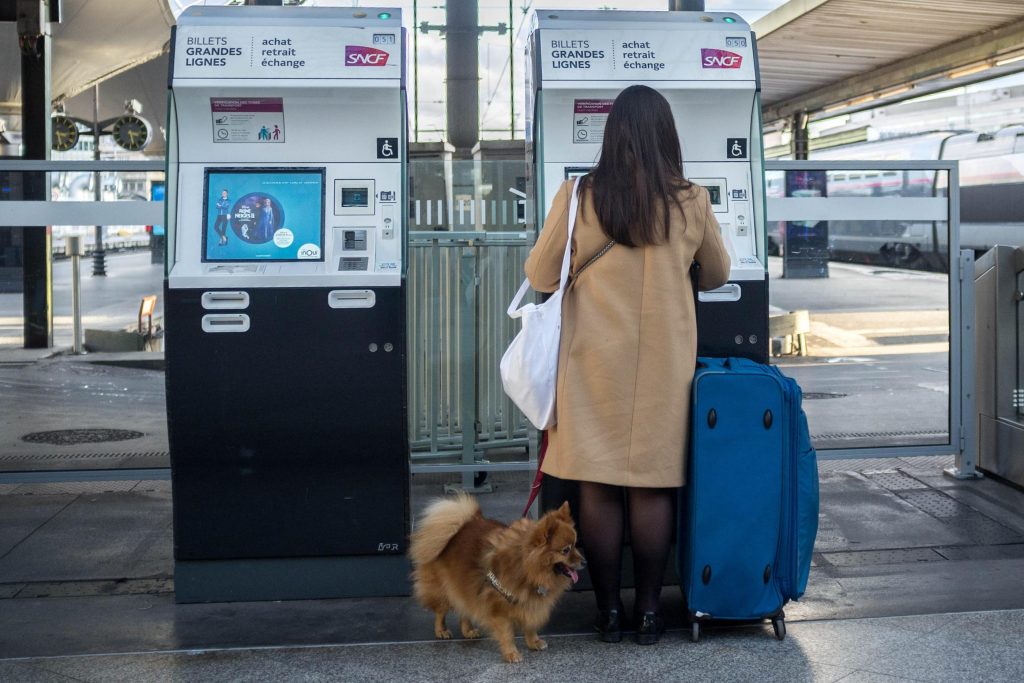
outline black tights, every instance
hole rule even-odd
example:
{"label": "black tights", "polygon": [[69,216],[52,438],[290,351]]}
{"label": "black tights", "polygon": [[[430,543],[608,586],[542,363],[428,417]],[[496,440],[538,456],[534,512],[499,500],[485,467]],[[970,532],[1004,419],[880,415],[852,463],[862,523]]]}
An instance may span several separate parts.
{"label": "black tights", "polygon": [[634,613],[657,612],[662,583],[674,526],[674,504],[676,488],[627,488],[591,482],[580,482],[580,519],[582,540],[599,610],[620,609],[621,562],[624,524],[624,501],[629,503],[630,534],[635,576],[635,596]]}

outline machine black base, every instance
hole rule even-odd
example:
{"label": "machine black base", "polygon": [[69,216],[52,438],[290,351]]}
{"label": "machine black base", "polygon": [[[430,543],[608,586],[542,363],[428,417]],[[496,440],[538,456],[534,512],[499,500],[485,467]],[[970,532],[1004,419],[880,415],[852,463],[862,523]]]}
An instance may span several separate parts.
{"label": "machine black base", "polygon": [[178,561],[175,565],[175,599],[176,603],[235,602],[370,597],[402,597],[410,594],[409,575],[411,568],[405,556],[366,556],[210,561]]}
{"label": "machine black base", "polygon": [[[358,582],[333,569],[304,575],[304,567],[383,567],[364,571],[378,577],[366,584],[385,594],[401,593],[407,580],[401,570],[408,534],[409,485],[405,377],[405,303],[402,287],[376,289],[373,308],[330,309],[327,288],[249,289],[250,305],[238,311],[212,311],[202,308],[202,289],[166,289],[168,430],[173,484],[174,556],[183,581],[176,586],[183,596],[230,600],[241,594],[268,599],[358,594]],[[246,332],[203,332],[203,315],[223,313],[246,314],[251,322]],[[208,587],[201,586],[205,576],[216,580]]]}
{"label": "machine black base", "polygon": [[723,357],[744,357],[767,365],[769,352],[768,323],[768,280],[766,275],[764,281],[744,281],[735,283],[741,286],[741,299],[733,302],[715,302],[697,301],[698,356]]}

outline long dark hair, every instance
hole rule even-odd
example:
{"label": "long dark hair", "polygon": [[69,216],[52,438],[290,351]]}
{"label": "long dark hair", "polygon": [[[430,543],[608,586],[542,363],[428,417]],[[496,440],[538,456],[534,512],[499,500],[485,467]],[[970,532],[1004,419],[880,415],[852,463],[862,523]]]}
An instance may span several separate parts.
{"label": "long dark hair", "polygon": [[606,235],[618,243],[629,246],[638,246],[662,242],[668,239],[670,202],[679,206],[678,192],[693,185],[683,177],[680,143],[669,103],[659,92],[647,86],[633,85],[622,91],[614,101],[606,123],[601,154],[597,166],[587,177],[586,185],[591,188],[597,216]]}

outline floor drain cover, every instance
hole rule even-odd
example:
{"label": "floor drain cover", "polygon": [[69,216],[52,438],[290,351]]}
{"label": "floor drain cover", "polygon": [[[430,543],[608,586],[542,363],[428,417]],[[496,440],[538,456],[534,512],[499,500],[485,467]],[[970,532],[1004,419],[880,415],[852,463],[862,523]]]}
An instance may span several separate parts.
{"label": "floor drain cover", "polygon": [[33,443],[41,443],[55,445],[71,445],[131,440],[143,437],[143,433],[138,431],[118,429],[72,429],[29,433],[21,437],[22,441]]}
{"label": "floor drain cover", "polygon": [[803,395],[803,399],[808,400],[844,398],[848,395],[844,393],[828,392],[805,392]]}

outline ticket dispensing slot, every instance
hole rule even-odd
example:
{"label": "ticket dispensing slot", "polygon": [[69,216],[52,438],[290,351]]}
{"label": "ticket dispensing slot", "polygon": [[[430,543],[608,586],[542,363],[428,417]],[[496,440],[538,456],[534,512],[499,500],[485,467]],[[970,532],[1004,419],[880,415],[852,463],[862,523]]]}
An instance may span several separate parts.
{"label": "ticket dispensing slot", "polygon": [[732,302],[739,301],[742,296],[742,290],[740,285],[735,283],[729,283],[719,288],[698,293],[699,300],[703,302]]}
{"label": "ticket dispensing slot", "polygon": [[250,299],[249,294],[244,291],[210,291],[202,293],[201,300],[201,304],[204,309],[209,310],[221,310],[225,309],[236,310],[242,310],[249,307]]}
{"label": "ticket dispensing slot", "polygon": [[203,316],[201,322],[202,330],[207,333],[238,332],[247,332],[250,328],[250,319],[248,315],[244,314],[208,314]]}
{"label": "ticket dispensing slot", "polygon": [[372,308],[376,302],[375,294],[373,290],[364,290],[335,290],[330,292],[328,296],[328,303],[330,307],[335,309],[352,308]]}

